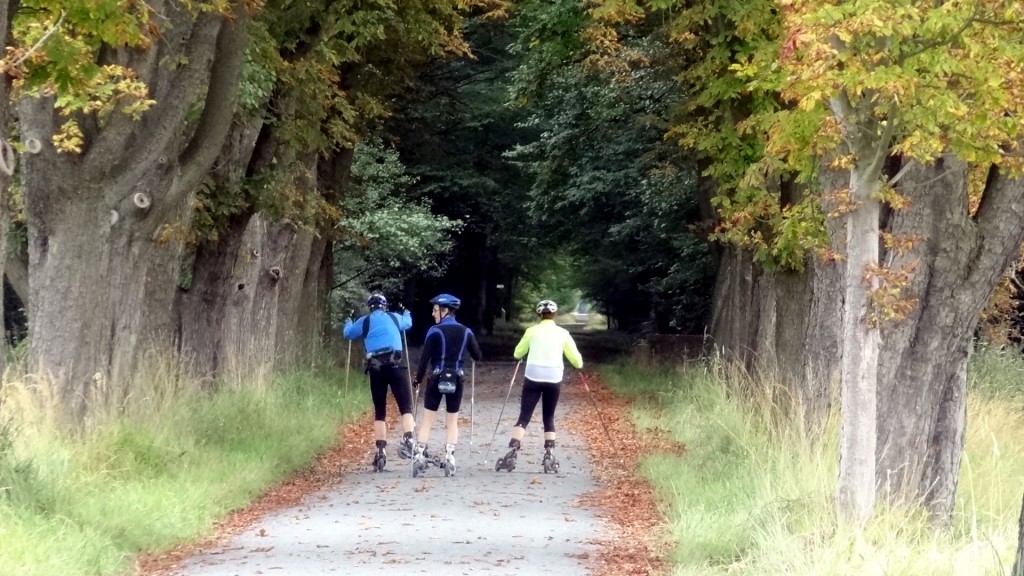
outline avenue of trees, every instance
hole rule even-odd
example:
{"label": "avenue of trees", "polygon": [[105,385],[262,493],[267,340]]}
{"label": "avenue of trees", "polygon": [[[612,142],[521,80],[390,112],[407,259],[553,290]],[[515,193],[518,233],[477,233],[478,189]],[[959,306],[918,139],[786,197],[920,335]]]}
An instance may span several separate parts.
{"label": "avenue of trees", "polygon": [[923,504],[940,526],[951,518],[965,430],[966,364],[981,313],[1020,252],[1024,223],[1021,145],[1024,98],[1024,7],[1014,0],[938,3],[869,1],[479,0],[248,2],[214,1],[13,0],[0,3],[0,39],[6,47],[0,127],[18,152],[14,173],[0,172],[8,281],[28,312],[28,365],[53,381],[68,428],[87,426],[96,404],[130,399],[133,375],[150,352],[171,352],[190,375],[242,381],[312,360],[343,316],[371,289],[383,289],[412,308],[439,289],[464,296],[460,319],[484,331],[526,291],[566,275],[622,329],[709,334],[720,349],[750,369],[776,369],[801,403],[807,432],[814,436],[837,400],[842,420],[838,507],[856,522],[868,518],[876,501]]}

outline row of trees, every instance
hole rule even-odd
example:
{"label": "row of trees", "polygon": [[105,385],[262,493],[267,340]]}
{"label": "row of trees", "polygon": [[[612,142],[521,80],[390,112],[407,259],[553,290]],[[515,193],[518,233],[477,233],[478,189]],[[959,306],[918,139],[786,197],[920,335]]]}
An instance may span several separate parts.
{"label": "row of trees", "polygon": [[768,1],[618,1],[599,2],[586,13],[578,12],[570,34],[537,34],[534,39],[554,51],[566,49],[565,36],[577,39],[570,58],[614,86],[640,87],[651,73],[674,79],[675,101],[657,118],[668,123],[667,135],[699,165],[698,195],[713,220],[712,237],[721,241],[710,331],[718,344],[744,362],[778,368],[803,404],[809,430],[816,431],[838,391],[842,422],[838,507],[857,521],[869,516],[879,491],[889,503],[923,503],[941,525],[951,518],[966,424],[966,363],[979,315],[1019,250],[1024,231],[1024,193],[1021,169],[1023,6],[1012,1],[933,3]]}
{"label": "row of trees", "polygon": [[718,344],[752,367],[759,362],[779,369],[803,404],[808,430],[815,433],[838,391],[843,415],[840,505],[857,520],[869,516],[878,487],[890,501],[923,501],[941,523],[951,516],[964,433],[966,358],[980,312],[1024,238],[1024,199],[1019,178],[1021,7],[1009,0],[960,4],[861,2],[608,1],[424,2],[147,2],[6,1],[0,39],[8,48],[2,89],[23,151],[11,202],[26,233],[30,354],[36,368],[55,380],[68,423],[83,425],[94,402],[130,397],[132,377],[146,351],[176,350],[195,374],[257,374],[308,358],[330,322],[330,297],[358,283],[403,291],[408,304],[437,288],[465,295],[464,320],[486,328],[522,284],[539,284],[551,270],[572,262],[579,285],[627,328],[652,320],[661,330],[710,331]]}

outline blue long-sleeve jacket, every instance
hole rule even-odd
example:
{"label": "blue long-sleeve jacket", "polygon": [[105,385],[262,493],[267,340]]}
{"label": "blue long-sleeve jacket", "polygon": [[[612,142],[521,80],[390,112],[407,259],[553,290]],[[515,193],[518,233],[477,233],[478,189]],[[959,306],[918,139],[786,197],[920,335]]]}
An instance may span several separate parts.
{"label": "blue long-sleeve jacket", "polygon": [[[374,310],[367,316],[363,316],[353,321],[348,319],[344,325],[343,334],[345,338],[353,340],[363,339],[367,356],[387,351],[389,350],[399,352],[403,350],[401,332],[407,330],[412,327],[412,320],[409,311],[405,311],[401,314],[379,310]],[[364,321],[369,317],[369,324],[364,335]]]}

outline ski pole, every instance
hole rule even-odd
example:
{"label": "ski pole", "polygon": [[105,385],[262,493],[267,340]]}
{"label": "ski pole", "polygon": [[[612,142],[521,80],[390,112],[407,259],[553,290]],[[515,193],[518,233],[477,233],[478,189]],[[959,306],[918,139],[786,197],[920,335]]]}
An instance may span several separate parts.
{"label": "ski pole", "polygon": [[493,444],[504,410],[510,396],[511,391],[514,385],[515,380],[518,373],[519,368],[523,360],[520,360],[516,365],[505,400],[501,409],[498,420],[496,424],[494,432],[492,435],[491,443]]}
{"label": "ski pole", "polygon": [[605,432],[614,450],[615,448],[615,443],[610,433],[592,392],[589,387],[584,373],[580,372],[580,378],[595,410]]}
{"label": "ski pole", "polygon": [[404,350],[404,355],[406,360],[409,389],[413,396],[414,402],[414,427],[418,417],[418,387],[414,387],[411,372],[411,358],[407,341],[406,331],[402,331],[402,335]]}
{"label": "ski pole", "polygon": [[473,361],[471,367],[471,425],[470,448],[471,455],[473,451],[474,429],[475,395],[475,361]]}
{"label": "ski pole", "polygon": [[411,364],[411,359],[407,342],[407,337],[405,331],[402,332],[403,343],[405,350],[404,354],[406,358],[407,370],[408,381],[410,388],[412,387]]}
{"label": "ski pole", "polygon": [[[344,387],[344,393],[347,397],[348,392],[350,365],[351,357],[352,341],[350,338],[348,342],[346,362],[345,382]],[[351,318],[355,310],[350,310],[348,317]]]}
{"label": "ski pole", "polygon": [[348,340],[348,349],[346,363],[345,382],[344,389],[344,393],[347,397],[348,391],[349,381],[350,365],[352,344],[352,340]]}
{"label": "ski pole", "polygon": [[516,365],[512,377],[507,395],[500,412],[498,420],[496,423],[495,429],[487,452],[485,455],[484,463],[486,463],[492,448],[493,448],[493,442],[496,436],[497,430],[499,426],[502,415],[509,398],[512,389],[520,366],[523,360],[519,360]]}

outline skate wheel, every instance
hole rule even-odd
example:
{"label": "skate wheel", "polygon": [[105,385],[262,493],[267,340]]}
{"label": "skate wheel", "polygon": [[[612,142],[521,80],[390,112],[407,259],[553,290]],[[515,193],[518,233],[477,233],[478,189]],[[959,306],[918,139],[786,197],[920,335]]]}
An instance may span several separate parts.
{"label": "skate wheel", "polygon": [[502,468],[504,463],[504,458],[499,458],[496,462],[495,466],[495,470],[496,472],[501,471]]}
{"label": "skate wheel", "polygon": [[419,466],[414,463],[412,467],[412,476],[413,478],[417,478],[419,474],[420,470],[419,471]]}
{"label": "skate wheel", "polygon": [[451,466],[449,466],[445,465],[444,467],[445,477],[450,477],[454,472],[454,471]]}

